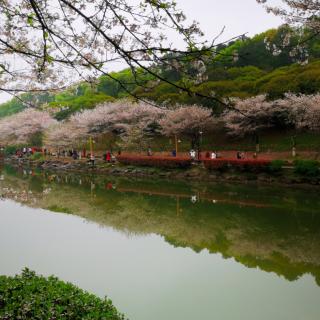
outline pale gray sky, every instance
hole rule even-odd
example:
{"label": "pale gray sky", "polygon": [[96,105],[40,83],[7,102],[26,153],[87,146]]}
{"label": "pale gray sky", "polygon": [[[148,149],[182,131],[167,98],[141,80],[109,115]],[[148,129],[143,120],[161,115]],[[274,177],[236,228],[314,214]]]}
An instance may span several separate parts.
{"label": "pale gray sky", "polygon": [[[218,42],[220,42],[228,40],[235,36],[247,33],[248,36],[252,36],[271,28],[278,27],[282,22],[280,18],[266,12],[265,9],[254,0],[176,0],[179,6],[185,13],[190,20],[195,20],[199,22],[202,30],[205,32],[205,38],[211,40],[217,36],[225,25],[225,31]],[[4,93],[0,93],[0,103],[9,100],[11,96]],[[273,0],[273,3],[280,4],[282,0]],[[175,42],[174,37],[171,42]]]}
{"label": "pale gray sky", "polygon": [[[248,36],[252,36],[271,28],[276,27],[283,23],[280,18],[266,12],[262,5],[260,5],[254,0],[176,0],[179,6],[186,14],[190,18],[199,22],[208,39],[214,38],[221,30],[225,26],[226,28],[221,40],[227,40],[235,36],[248,32]],[[272,0],[271,4],[281,4],[282,0]]]}

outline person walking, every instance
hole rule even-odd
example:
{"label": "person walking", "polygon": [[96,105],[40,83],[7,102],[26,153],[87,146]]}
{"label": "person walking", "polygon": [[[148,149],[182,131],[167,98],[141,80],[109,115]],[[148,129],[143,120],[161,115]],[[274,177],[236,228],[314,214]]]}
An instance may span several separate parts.
{"label": "person walking", "polygon": [[91,154],[90,157],[90,163],[93,167],[95,164],[95,158],[94,154]]}
{"label": "person walking", "polygon": [[107,151],[106,156],[106,162],[110,163],[111,159],[111,155],[110,151]]}
{"label": "person walking", "polygon": [[193,149],[191,149],[189,153],[192,160],[195,160],[196,156],[196,151]]}
{"label": "person walking", "polygon": [[78,158],[78,154],[76,150],[73,150],[72,158],[75,160]]}

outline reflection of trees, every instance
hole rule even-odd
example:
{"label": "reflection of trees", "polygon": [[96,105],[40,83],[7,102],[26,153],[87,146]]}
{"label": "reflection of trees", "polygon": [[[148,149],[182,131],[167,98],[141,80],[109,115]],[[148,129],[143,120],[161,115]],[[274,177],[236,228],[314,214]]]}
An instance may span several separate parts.
{"label": "reflection of trees", "polygon": [[[146,181],[118,179],[110,181],[106,178],[83,176],[44,175],[33,177],[17,176],[5,174],[5,181],[0,181],[0,193],[6,188],[24,195],[24,190],[32,190],[33,201],[22,201],[18,198],[14,200],[33,206],[61,212],[73,213],[102,225],[111,226],[126,233],[137,234],[154,233],[164,236],[165,240],[174,246],[189,247],[198,252],[205,249],[212,253],[220,253],[226,258],[233,257],[237,261],[250,268],[259,268],[268,272],[274,272],[285,277],[289,280],[294,280],[306,273],[313,274],[320,286],[320,218],[319,211],[320,203],[316,195],[309,191],[303,192],[286,190],[285,197],[277,190],[263,189],[259,190],[236,186],[192,186],[184,184],[175,184],[158,181]],[[189,198],[195,193],[200,200],[193,205]],[[211,202],[211,198],[218,199]]]}

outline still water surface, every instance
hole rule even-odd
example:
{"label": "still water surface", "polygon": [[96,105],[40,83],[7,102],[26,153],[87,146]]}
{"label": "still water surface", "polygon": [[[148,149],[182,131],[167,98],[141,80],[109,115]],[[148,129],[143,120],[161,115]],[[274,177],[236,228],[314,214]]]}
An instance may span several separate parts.
{"label": "still water surface", "polygon": [[229,320],[302,320],[316,320],[320,318],[320,208],[319,189],[298,189],[236,185],[192,184],[151,180],[119,179],[105,177],[61,175],[23,170],[16,171],[8,167],[1,169],[0,192],[3,201],[0,201],[0,274],[13,275],[26,266],[43,275],[55,275],[101,297],[108,295],[119,310],[132,320],[205,320],[210,319]]}

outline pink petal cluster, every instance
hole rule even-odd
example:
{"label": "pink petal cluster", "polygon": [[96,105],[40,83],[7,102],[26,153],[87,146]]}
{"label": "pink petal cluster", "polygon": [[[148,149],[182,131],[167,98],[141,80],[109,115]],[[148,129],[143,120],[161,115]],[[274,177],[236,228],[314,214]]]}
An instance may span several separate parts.
{"label": "pink petal cluster", "polygon": [[176,135],[178,136],[183,134],[188,135],[192,135],[197,134],[201,131],[211,129],[216,123],[215,119],[212,116],[211,111],[205,108],[194,105],[192,106],[180,106],[177,108],[172,110],[168,110],[164,116],[159,122],[159,123],[162,128],[162,133],[166,136],[172,136]]}
{"label": "pink petal cluster", "polygon": [[55,124],[57,122],[50,115],[49,113],[29,108],[21,112],[11,116],[4,118],[0,120],[0,144],[27,144],[32,136],[37,133],[42,133],[51,125]]}
{"label": "pink petal cluster", "polygon": [[266,95],[261,95],[243,100],[239,99],[234,99],[234,109],[227,110],[222,114],[222,119],[229,134],[235,136],[242,136],[262,130],[270,128],[291,128],[309,130],[320,130],[320,94],[310,95],[298,95],[289,93],[282,99],[271,101],[267,100]]}

